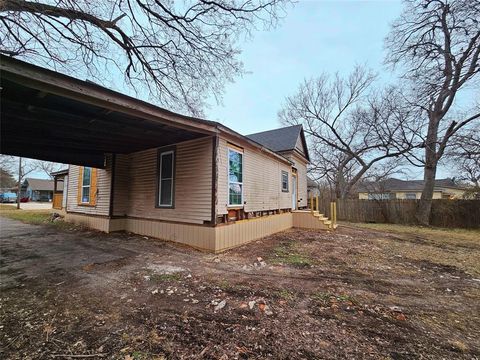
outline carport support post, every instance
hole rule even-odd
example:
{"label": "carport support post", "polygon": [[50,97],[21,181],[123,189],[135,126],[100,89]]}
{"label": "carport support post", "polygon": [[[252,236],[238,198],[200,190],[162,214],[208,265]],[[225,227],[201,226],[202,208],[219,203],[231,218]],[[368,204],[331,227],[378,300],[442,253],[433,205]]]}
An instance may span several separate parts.
{"label": "carport support post", "polygon": [[22,170],[22,157],[19,157],[19,164],[18,177],[17,196],[17,209],[20,209],[20,204],[21,188]]}

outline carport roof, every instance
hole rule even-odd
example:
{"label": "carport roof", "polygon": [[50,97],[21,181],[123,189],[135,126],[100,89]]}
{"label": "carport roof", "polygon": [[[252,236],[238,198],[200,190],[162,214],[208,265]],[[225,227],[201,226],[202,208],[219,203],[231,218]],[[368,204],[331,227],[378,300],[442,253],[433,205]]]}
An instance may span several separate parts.
{"label": "carport roof", "polygon": [[125,154],[217,134],[223,132],[247,142],[280,159],[289,162],[285,158],[265,147],[216,122],[196,118],[175,113],[151,104],[111,90],[96,84],[78,79],[15,59],[0,54],[1,108],[1,153],[50,161],[101,168],[105,168],[105,155],[111,153]]}
{"label": "carport roof", "polygon": [[180,115],[89,82],[80,80],[21,61],[1,56],[1,98],[2,102],[1,121],[1,153],[80,165],[104,167],[104,156],[108,153],[128,153],[215,134],[217,123]]}

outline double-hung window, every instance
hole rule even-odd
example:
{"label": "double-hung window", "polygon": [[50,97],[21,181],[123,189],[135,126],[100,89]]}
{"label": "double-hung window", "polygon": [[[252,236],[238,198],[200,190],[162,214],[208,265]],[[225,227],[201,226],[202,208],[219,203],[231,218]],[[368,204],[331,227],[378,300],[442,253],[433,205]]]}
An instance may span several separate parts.
{"label": "double-hung window", "polygon": [[87,204],[90,203],[91,186],[92,174],[92,168],[88,167],[84,167],[83,169],[81,187],[81,203]]}
{"label": "double-hung window", "polygon": [[157,207],[167,207],[174,208],[174,192],[175,170],[175,150],[169,150],[167,151],[159,151],[159,160],[158,167],[159,171],[158,182],[158,200]]}
{"label": "double-hung window", "polygon": [[243,153],[233,149],[228,149],[228,160],[229,158],[228,167],[228,187],[229,199],[228,206],[243,206]]}
{"label": "double-hung window", "polygon": [[405,192],[405,199],[413,200],[417,199],[416,193],[411,192],[407,192],[406,194]]}
{"label": "double-hung window", "polygon": [[287,171],[282,171],[281,174],[281,180],[282,192],[288,192],[289,190],[289,176]]}

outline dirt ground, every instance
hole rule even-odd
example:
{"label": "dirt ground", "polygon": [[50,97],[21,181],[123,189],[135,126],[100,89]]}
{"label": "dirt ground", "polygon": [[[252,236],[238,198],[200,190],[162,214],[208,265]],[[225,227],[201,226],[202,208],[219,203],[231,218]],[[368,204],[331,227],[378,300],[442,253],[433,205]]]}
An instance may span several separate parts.
{"label": "dirt ground", "polygon": [[135,235],[121,233],[107,235],[92,231],[25,224],[1,217],[0,359],[59,359],[88,358],[129,360],[134,359],[463,359],[480,359],[480,237],[472,240],[452,237],[429,237],[342,226],[335,233],[289,230],[219,255],[208,254]]}

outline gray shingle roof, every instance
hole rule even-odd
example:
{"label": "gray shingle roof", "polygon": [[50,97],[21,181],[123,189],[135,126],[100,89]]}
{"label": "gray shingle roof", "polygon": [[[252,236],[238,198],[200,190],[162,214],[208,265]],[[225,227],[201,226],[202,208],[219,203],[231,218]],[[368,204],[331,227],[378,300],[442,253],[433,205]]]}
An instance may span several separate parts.
{"label": "gray shingle roof", "polygon": [[29,185],[32,190],[36,190],[53,191],[54,189],[54,181],[52,180],[41,179],[29,178],[24,179],[27,181]]}
{"label": "gray shingle roof", "polygon": [[[394,178],[390,178],[385,180],[378,183],[368,183],[359,185],[357,191],[360,192],[385,191],[398,191],[402,190],[413,191],[422,191],[424,186],[424,180],[402,180]],[[435,180],[435,187],[438,188],[444,187],[455,188],[461,188],[455,184],[454,180],[450,178],[440,179]]]}
{"label": "gray shingle roof", "polygon": [[[246,137],[260,144],[273,151],[277,152],[281,152],[294,150],[297,141],[302,131],[302,125],[295,125],[293,126],[285,127],[277,129],[246,135]],[[308,154],[305,155],[308,157]]]}

